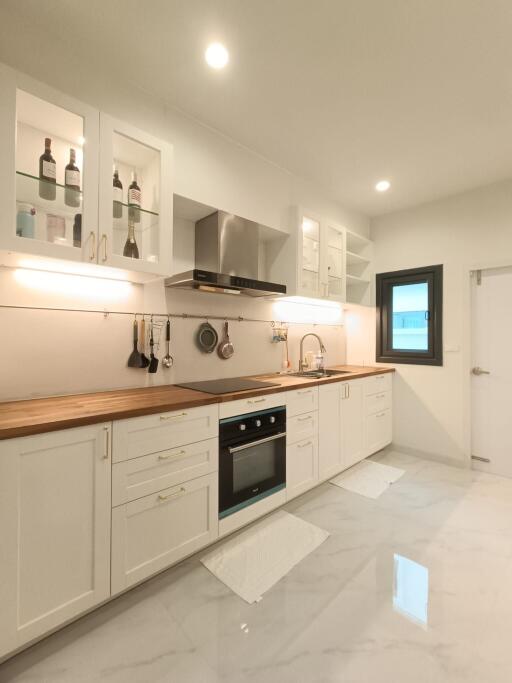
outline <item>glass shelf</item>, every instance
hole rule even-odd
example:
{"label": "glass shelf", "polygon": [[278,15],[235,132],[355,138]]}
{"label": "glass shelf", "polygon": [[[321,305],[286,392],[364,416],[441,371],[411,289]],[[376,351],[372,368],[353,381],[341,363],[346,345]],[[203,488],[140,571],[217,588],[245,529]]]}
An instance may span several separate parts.
{"label": "glass shelf", "polygon": [[[22,172],[16,171],[16,232],[18,236],[70,247],[74,246],[80,249],[81,243],[81,222],[74,228],[76,222],[75,217],[82,214],[83,197],[81,191],[74,190],[57,183],[50,183],[35,176]],[[55,191],[55,199],[47,199],[40,196],[40,190],[48,190]],[[30,211],[20,211],[26,204]],[[71,201],[74,205],[70,206]]]}

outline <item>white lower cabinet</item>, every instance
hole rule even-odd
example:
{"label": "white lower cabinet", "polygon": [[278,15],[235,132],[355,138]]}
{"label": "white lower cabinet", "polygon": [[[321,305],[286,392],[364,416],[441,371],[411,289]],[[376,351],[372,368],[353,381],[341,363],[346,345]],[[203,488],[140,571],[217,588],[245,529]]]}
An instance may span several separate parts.
{"label": "white lower cabinet", "polygon": [[286,498],[289,500],[315,486],[318,482],[318,438],[316,435],[305,440],[287,446],[286,465]]}
{"label": "white lower cabinet", "polygon": [[344,467],[344,461],[341,434],[341,406],[342,386],[337,382],[331,384],[327,384],[319,387],[319,480],[323,481],[338,474]]}
{"label": "white lower cabinet", "polygon": [[165,568],[214,541],[218,535],[218,478],[216,472],[116,507],[112,511],[112,594],[119,592]]}
{"label": "white lower cabinet", "polygon": [[110,591],[110,535],[111,425],[107,423],[19,438],[0,442],[0,631],[0,657],[60,625],[108,598]]}

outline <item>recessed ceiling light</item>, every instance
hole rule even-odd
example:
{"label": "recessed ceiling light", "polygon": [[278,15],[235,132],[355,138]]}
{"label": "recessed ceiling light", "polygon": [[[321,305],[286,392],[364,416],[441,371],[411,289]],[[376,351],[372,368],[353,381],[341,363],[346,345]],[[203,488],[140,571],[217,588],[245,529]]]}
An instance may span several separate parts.
{"label": "recessed ceiling light", "polygon": [[381,192],[385,192],[390,189],[391,183],[387,180],[382,180],[376,183],[375,187],[376,191]]}
{"label": "recessed ceiling light", "polygon": [[205,54],[205,58],[208,65],[215,69],[221,69],[225,67],[229,60],[229,54],[226,48],[222,44],[218,43],[212,43],[207,47]]}

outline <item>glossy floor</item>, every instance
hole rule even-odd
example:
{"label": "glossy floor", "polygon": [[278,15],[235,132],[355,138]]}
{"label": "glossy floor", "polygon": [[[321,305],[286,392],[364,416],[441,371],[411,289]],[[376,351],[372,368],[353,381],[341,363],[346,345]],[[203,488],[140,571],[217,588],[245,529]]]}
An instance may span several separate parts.
{"label": "glossy floor", "polygon": [[0,666],[0,681],[72,683],[99,681],[130,683],[176,682],[283,683],[511,683],[512,674],[512,480],[444,466],[391,451],[377,456],[377,460],[406,469],[406,474],[376,501],[326,484],[285,506],[287,510],[329,531],[332,536],[268,592],[259,603],[248,605],[214,578],[195,557],[142,586]]}

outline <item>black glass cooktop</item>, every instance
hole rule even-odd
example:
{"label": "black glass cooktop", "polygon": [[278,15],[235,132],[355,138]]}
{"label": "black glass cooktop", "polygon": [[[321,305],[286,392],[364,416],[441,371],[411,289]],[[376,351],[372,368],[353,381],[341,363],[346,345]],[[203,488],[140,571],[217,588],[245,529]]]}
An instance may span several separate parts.
{"label": "black glass cooktop", "polygon": [[176,384],[176,386],[204,392],[212,394],[222,394],[240,391],[257,389],[262,388],[276,386],[276,383],[240,378],[228,378],[223,379],[185,383]]}

